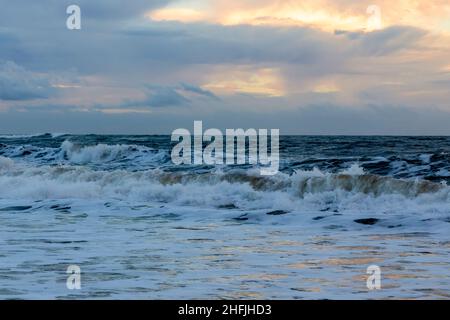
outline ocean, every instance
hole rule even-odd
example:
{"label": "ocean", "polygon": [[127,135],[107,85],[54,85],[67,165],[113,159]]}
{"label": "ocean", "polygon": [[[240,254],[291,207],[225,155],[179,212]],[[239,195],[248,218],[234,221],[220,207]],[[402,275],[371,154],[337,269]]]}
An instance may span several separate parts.
{"label": "ocean", "polygon": [[[256,165],[197,165],[172,165],[170,136],[83,135],[44,134],[40,135],[0,135],[0,299],[194,299],[410,299],[450,299],[450,231],[450,137],[280,136],[280,172],[273,176],[261,176]],[[69,290],[66,285],[68,265],[78,265],[81,270],[81,290]],[[381,288],[376,291],[367,288],[367,267],[377,265],[381,271]]]}

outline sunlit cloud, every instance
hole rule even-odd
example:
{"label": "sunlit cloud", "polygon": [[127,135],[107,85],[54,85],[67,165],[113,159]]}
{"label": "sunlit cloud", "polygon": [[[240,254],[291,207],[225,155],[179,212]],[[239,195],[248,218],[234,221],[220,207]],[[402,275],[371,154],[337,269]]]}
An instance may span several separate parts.
{"label": "sunlit cloud", "polygon": [[169,20],[185,22],[201,21],[226,25],[248,24],[255,25],[306,26],[326,31],[344,30],[349,31],[371,31],[395,25],[406,25],[439,32],[450,32],[450,2],[446,0],[399,0],[394,2],[386,0],[368,1],[324,0],[265,0],[255,1],[205,0],[191,1],[182,0],[172,3],[167,7],[154,10],[148,13],[148,17],[156,21]]}
{"label": "sunlit cloud", "polygon": [[53,84],[52,87],[60,89],[65,89],[78,88],[82,87],[80,85],[66,84]]}
{"label": "sunlit cloud", "polygon": [[205,88],[219,95],[247,94],[272,97],[279,97],[285,94],[283,83],[279,70],[270,68],[254,68],[247,66],[222,66],[217,68],[209,77],[209,80],[202,86]]}
{"label": "sunlit cloud", "polygon": [[203,12],[188,8],[164,8],[151,12],[148,16],[154,20],[159,21],[166,20],[170,21],[191,22],[199,21],[207,19],[207,15]]}
{"label": "sunlit cloud", "polygon": [[332,83],[322,83],[324,84],[319,84],[314,87],[313,92],[316,93],[324,93],[322,94],[329,93],[335,93],[340,91],[340,90],[336,84]]}

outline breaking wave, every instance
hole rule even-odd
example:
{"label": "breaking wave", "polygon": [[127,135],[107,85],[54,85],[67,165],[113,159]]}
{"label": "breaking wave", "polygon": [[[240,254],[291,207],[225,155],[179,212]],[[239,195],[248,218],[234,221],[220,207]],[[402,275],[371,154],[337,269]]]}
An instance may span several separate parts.
{"label": "breaking wave", "polygon": [[147,147],[134,145],[113,145],[99,144],[91,146],[79,146],[69,141],[64,141],[61,147],[61,154],[63,158],[68,160],[71,164],[78,164],[101,163],[117,161],[132,161],[150,155],[153,160],[162,159],[163,153],[159,153]]}
{"label": "breaking wave", "polygon": [[[397,210],[450,212],[450,189],[447,185],[418,179],[407,180],[365,173],[363,169],[356,165],[339,173],[327,173],[316,169],[309,171],[297,171],[291,175],[280,173],[272,177],[261,177],[256,169],[238,169],[225,172],[219,170],[202,174],[187,172],[169,172],[157,169],[132,172],[120,169],[107,171],[93,169],[83,166],[64,165],[56,166],[31,166],[18,163],[9,158],[0,157],[0,198],[41,200],[46,199],[88,199],[106,201],[113,199],[123,201],[146,201],[217,208],[223,206],[239,209],[268,209],[272,208],[302,211],[333,210],[337,211],[354,210],[384,211]],[[71,161],[82,163],[89,161],[120,158],[129,153],[129,146],[121,146],[107,147],[99,145],[93,147],[75,148],[67,142],[63,147]]]}
{"label": "breaking wave", "polygon": [[123,167],[130,165],[131,166],[147,165],[165,163],[168,159],[168,153],[164,151],[160,151],[147,147],[143,146],[122,144],[118,145],[98,144],[90,146],[85,146],[79,145],[66,139],[59,147],[40,147],[33,145],[21,145],[17,146],[0,144],[0,155],[19,160],[23,160],[37,164],[47,164],[88,165],[97,165],[106,166],[105,168]]}
{"label": "breaking wave", "polygon": [[39,134],[21,134],[13,135],[15,134],[4,135],[0,135],[0,139],[22,139],[31,138],[48,136],[52,136],[52,134],[48,133],[41,133]]}

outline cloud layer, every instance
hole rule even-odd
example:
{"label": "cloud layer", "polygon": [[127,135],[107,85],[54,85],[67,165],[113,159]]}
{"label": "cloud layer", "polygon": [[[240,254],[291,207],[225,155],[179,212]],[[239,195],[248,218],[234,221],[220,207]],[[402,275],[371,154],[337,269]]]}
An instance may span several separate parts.
{"label": "cloud layer", "polygon": [[48,98],[56,92],[55,88],[51,85],[48,75],[43,75],[35,74],[10,61],[0,63],[0,100],[7,100],[16,101],[38,99],[43,99]]}
{"label": "cloud layer", "polygon": [[[3,118],[18,121],[17,112],[25,113],[29,119],[53,112],[63,118],[77,114],[79,130],[89,132],[99,130],[100,126],[86,120],[90,117],[104,122],[105,127],[121,118],[125,122],[119,126],[125,133],[137,129],[134,115],[149,116],[159,119],[157,126],[162,133],[170,132],[189,119],[216,118],[220,120],[216,126],[232,127],[234,118],[238,117],[244,126],[258,126],[256,119],[268,127],[279,127],[291,133],[321,133],[341,133],[339,122],[327,117],[355,119],[347,123],[352,133],[382,133],[384,129],[394,134],[393,124],[398,124],[398,133],[405,132],[404,119],[416,124],[412,132],[425,134],[435,132],[436,127],[431,120],[447,119],[450,97],[450,26],[447,22],[450,12],[448,1],[377,1],[382,20],[381,29],[368,29],[368,2],[352,0],[286,1],[264,0],[260,1],[182,0],[133,1],[124,6],[122,1],[79,1],[83,21],[81,30],[68,31],[65,26],[67,4],[57,0],[44,0],[37,3],[18,1],[6,3],[0,13],[0,110]],[[422,125],[413,117],[424,117],[429,112],[440,116],[430,117]],[[42,120],[46,131],[57,131],[53,122]],[[30,122],[28,131],[37,131],[37,125]],[[292,125],[293,119],[304,127]],[[27,131],[21,123],[17,128]],[[369,119],[376,119],[371,126]]]}

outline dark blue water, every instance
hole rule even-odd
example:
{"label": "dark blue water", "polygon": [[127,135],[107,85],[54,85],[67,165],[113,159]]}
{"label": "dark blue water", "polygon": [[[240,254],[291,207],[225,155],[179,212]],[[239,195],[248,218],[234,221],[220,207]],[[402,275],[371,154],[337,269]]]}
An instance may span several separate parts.
{"label": "dark blue water", "polygon": [[[315,167],[323,171],[334,173],[357,163],[369,173],[398,178],[412,178],[417,177],[437,182],[450,180],[450,137],[383,137],[379,136],[367,137],[311,136],[281,136],[280,143],[281,172],[291,173],[295,170],[311,170]],[[160,167],[166,170],[181,170],[172,166],[169,150],[174,146],[169,136],[136,136],[62,135],[54,137],[50,134],[28,137],[0,136],[0,155],[20,161],[42,164],[80,164],[102,169],[114,169],[121,168],[135,170],[145,170]],[[114,146],[128,146],[128,150],[115,150]],[[70,141],[72,145],[62,149],[64,141]],[[111,148],[94,148],[102,144],[112,146]],[[186,170],[194,170],[200,167],[185,167]],[[78,157],[68,154],[71,149]],[[87,146],[94,147],[90,150],[82,149]]]}

